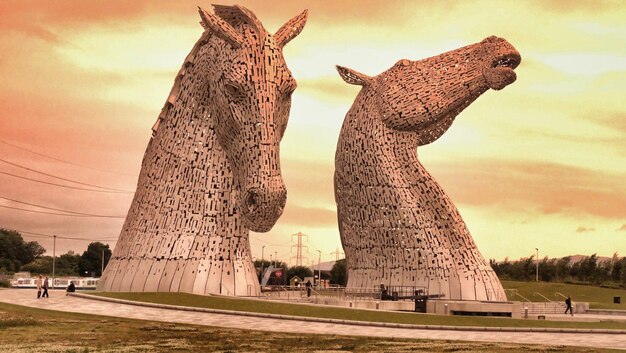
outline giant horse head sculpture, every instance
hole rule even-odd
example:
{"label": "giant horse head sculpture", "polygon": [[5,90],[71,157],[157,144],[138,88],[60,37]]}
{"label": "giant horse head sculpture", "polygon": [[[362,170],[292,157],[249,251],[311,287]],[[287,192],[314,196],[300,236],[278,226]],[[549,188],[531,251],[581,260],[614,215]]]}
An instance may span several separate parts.
{"label": "giant horse head sculpture", "polygon": [[302,30],[306,21],[307,11],[285,23],[274,35],[267,32],[253,13],[241,6],[216,6],[214,15],[199,8],[203,26],[215,36],[210,40],[222,42],[211,46],[215,59],[208,71],[207,84],[213,101],[211,114],[215,114],[217,139],[226,153],[235,179],[235,186],[240,192],[239,204],[246,227],[254,231],[265,232],[271,229],[283,211],[286,201],[286,189],[281,176],[279,153],[279,144],[286,129],[291,102],[291,96],[297,85],[283,58],[282,48]]}
{"label": "giant horse head sculpture", "polygon": [[457,115],[483,93],[489,89],[500,90],[516,80],[515,68],[519,65],[521,58],[518,52],[504,39],[492,36],[478,43],[467,46],[423,60],[413,61],[404,59],[399,61],[391,68],[375,77],[371,77],[344,67],[337,66],[340,75],[347,83],[360,85],[376,92],[373,102],[386,126],[396,130],[417,132],[420,145],[429,144],[443,135],[451,125]]}
{"label": "giant horse head sculpture", "polygon": [[367,288],[381,284],[425,289],[428,293],[440,295],[447,299],[506,301],[506,296],[497,277],[478,250],[459,212],[440,186],[418,160],[417,147],[435,141],[447,131],[458,114],[489,89],[500,90],[516,80],[515,68],[520,64],[520,55],[506,40],[493,36],[474,44],[419,61],[401,60],[375,78],[338,65],[338,72],[347,83],[364,86],[345,118],[340,135],[335,160],[335,194],[341,240],[346,254],[348,271],[348,287]]}
{"label": "giant horse head sculpture", "polygon": [[282,213],[286,200],[286,190],[281,176],[279,145],[287,125],[292,93],[296,87],[296,83],[285,63],[282,52],[283,47],[303,30],[307,15],[306,11],[288,21],[274,34],[268,33],[254,14],[244,7],[213,5],[213,13],[199,9],[202,24],[205,30],[188,55],[177,75],[169,96],[153,129],[153,135],[145,153],[135,195],[110,262],[97,288],[106,291],[144,291],[189,292],[198,294],[259,295],[260,289],[250,250],[249,231],[265,232],[270,230]]}

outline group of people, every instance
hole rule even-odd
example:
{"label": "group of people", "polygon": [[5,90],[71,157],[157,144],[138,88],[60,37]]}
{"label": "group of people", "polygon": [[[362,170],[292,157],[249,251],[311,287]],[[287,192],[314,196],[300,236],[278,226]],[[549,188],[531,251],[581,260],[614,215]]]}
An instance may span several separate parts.
{"label": "group of people", "polygon": [[[49,298],[48,290],[49,286],[49,280],[47,276],[46,276],[44,280],[42,275],[41,274],[37,280],[36,279],[37,291],[37,297],[38,299],[42,297]],[[43,295],[42,292],[42,288],[43,290]]]}
{"label": "group of people", "polygon": [[[44,297],[49,299],[49,295],[48,291],[50,284],[49,278],[46,275],[45,279],[41,274],[37,280],[36,279],[37,293],[37,297],[38,299]],[[73,281],[70,281],[70,282],[66,289],[66,295],[70,293],[71,292],[75,292],[75,285]]]}

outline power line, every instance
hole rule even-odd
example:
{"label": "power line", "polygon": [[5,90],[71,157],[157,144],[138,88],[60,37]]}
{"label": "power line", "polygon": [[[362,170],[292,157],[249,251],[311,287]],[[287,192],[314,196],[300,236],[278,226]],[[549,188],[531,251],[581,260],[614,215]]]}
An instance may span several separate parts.
{"label": "power line", "polygon": [[69,213],[68,216],[70,216],[70,214],[83,216],[90,217],[113,218],[126,218],[123,216],[118,216],[102,215],[86,213],[79,212],[66,210],[44,206],[36,204],[25,202],[13,199],[0,196],[0,199],[2,199],[17,203],[28,205],[45,209]]}
{"label": "power line", "polygon": [[33,151],[17,145],[4,141],[0,140],[0,143],[11,146],[18,149],[37,155],[43,157],[48,158],[60,162],[79,167],[93,170],[115,174],[131,176],[136,176],[135,174],[125,173],[96,168],[80,164],[64,160],[54,157],[37,152]]}
{"label": "power line", "polygon": [[85,186],[88,186],[106,190],[122,192],[133,192],[130,191],[106,187],[92,184],[85,183],[57,176],[27,167],[5,160],[0,158],[0,162],[2,162],[16,167],[36,173],[50,177],[69,182]]}
{"label": "power line", "polygon": [[[290,245],[284,245],[272,243],[265,240],[259,238],[255,238],[255,241],[259,241],[268,245],[280,247],[290,247]],[[253,234],[250,234],[250,235],[254,235]],[[258,234],[254,234],[255,235],[257,235]]]}
{"label": "power line", "polygon": [[123,217],[113,216],[91,215],[83,215],[75,214],[59,213],[49,212],[33,210],[26,209],[15,207],[10,206],[0,205],[0,208],[3,208],[17,210],[25,212],[26,212],[51,215],[62,216],[74,217],[89,218],[93,217],[98,218],[125,218]]}
{"label": "power line", "polygon": [[131,191],[112,191],[95,189],[91,189],[72,186],[59,184],[54,183],[26,177],[21,176],[6,172],[0,171],[0,174],[2,174],[22,179],[31,181],[45,184],[55,186],[67,188],[71,189],[87,191],[104,193],[123,194],[134,193]]}
{"label": "power line", "polygon": [[[96,241],[114,241],[118,240],[117,238],[105,239],[94,239],[75,237],[60,236],[56,236],[57,239],[75,240]],[[14,231],[19,233],[28,234],[29,237],[50,238],[54,238],[55,236],[56,235],[47,234],[43,233],[31,232],[12,229]]]}
{"label": "power line", "polygon": [[336,251],[329,253],[332,255],[334,254],[336,258],[336,261],[339,261],[340,253],[341,255],[345,255],[344,253],[339,251],[339,247],[336,247]]}

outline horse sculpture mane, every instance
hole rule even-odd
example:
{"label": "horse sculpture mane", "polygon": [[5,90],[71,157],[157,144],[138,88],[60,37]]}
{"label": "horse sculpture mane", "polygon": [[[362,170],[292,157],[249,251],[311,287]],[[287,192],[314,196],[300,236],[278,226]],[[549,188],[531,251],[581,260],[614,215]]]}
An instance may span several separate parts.
{"label": "horse sculpture mane", "polygon": [[199,9],[205,31],[186,57],[164,106],[153,128],[153,135],[145,152],[136,192],[112,257],[97,288],[104,291],[185,292],[200,294],[259,295],[259,286],[256,271],[252,263],[248,236],[249,230],[264,232],[270,230],[282,213],[286,200],[286,190],[280,173],[279,146],[287,124],[292,94],[296,87],[296,83],[286,65],[282,53],[283,46],[300,33],[306,21],[306,11],[290,20],[273,35],[268,33],[254,14],[244,7],[214,5],[214,13]]}
{"label": "horse sculpture mane", "polygon": [[349,288],[371,288],[380,285],[410,287],[441,295],[446,299],[506,301],[506,296],[496,275],[480,253],[457,209],[439,185],[417,159],[416,147],[435,141],[449,128],[457,115],[489,88],[499,90],[516,80],[514,69],[520,62],[519,53],[505,40],[491,36],[481,42],[420,61],[401,60],[388,70],[373,78],[345,67],[337,67],[345,82],[363,86],[344,121],[338,143],[335,160],[335,194],[341,238],[347,260]]}

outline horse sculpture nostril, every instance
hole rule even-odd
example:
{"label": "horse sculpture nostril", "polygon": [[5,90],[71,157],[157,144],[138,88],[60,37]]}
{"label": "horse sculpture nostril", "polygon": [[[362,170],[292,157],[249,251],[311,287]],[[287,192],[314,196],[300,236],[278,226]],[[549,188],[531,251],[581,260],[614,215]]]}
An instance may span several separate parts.
{"label": "horse sculpture nostril", "polygon": [[282,194],[284,195],[281,195],[277,209],[277,215],[281,215],[283,212],[286,205],[286,199],[287,201],[286,193]]}
{"label": "horse sculpture nostril", "polygon": [[253,191],[248,191],[245,200],[245,205],[249,212],[252,213],[255,211],[258,205],[258,198],[257,194]]}

